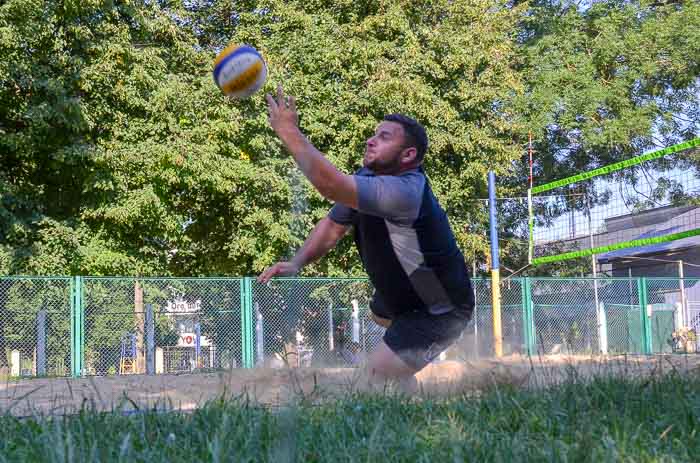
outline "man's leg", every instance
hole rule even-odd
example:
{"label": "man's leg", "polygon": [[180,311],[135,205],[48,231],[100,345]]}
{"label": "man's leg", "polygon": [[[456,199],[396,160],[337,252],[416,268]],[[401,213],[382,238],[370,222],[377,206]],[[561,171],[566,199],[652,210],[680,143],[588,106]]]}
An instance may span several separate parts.
{"label": "man's leg", "polygon": [[368,359],[368,371],[371,382],[381,384],[389,380],[397,381],[406,392],[410,393],[417,390],[418,384],[415,374],[421,370],[459,337],[469,321],[471,314],[455,311],[439,315],[432,315],[426,312],[414,311],[401,314],[390,321],[382,341]]}
{"label": "man's leg", "polygon": [[370,382],[375,385],[383,385],[390,381],[396,381],[405,393],[412,393],[416,391],[418,387],[418,383],[415,376],[418,370],[410,366],[406,363],[388,347],[382,340],[375,350],[368,356],[367,368]]}

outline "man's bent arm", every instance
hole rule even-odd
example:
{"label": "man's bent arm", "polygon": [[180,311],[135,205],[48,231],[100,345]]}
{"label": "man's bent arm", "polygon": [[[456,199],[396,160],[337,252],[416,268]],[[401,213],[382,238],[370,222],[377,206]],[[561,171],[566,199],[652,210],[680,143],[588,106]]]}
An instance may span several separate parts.
{"label": "man's bent arm", "polygon": [[307,238],[304,244],[297,252],[291,261],[295,265],[300,269],[319,258],[323,256],[331,250],[346,233],[350,227],[336,223],[327,216],[320,220]]}
{"label": "man's bent arm", "polygon": [[353,176],[342,173],[316,148],[306,138],[298,127],[288,127],[277,132],[279,137],[293,156],[300,169],[320,194],[330,201],[342,204],[354,209],[358,209],[358,198],[357,187]]}

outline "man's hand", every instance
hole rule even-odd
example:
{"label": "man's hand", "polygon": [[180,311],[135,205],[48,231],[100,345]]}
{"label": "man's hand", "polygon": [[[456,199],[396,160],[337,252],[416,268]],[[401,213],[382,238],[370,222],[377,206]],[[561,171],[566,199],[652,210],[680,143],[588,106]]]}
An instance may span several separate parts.
{"label": "man's hand", "polygon": [[276,276],[292,276],[297,274],[300,270],[299,266],[291,262],[281,261],[268,268],[262,273],[258,277],[257,281],[261,283],[266,283],[272,278]]}
{"label": "man's hand", "polygon": [[298,126],[298,117],[295,99],[291,97],[285,97],[281,85],[277,89],[277,96],[276,101],[270,93],[266,95],[268,106],[270,125],[287,150],[291,153],[300,170],[322,196],[334,202],[338,202],[354,209],[358,208],[357,187],[353,176],[343,174],[315,147],[306,138]]}
{"label": "man's hand", "polygon": [[278,84],[277,91],[277,101],[268,93],[266,97],[268,104],[269,122],[274,131],[280,136],[286,131],[298,129],[298,117],[296,103],[294,97],[285,97],[283,91],[282,86]]}

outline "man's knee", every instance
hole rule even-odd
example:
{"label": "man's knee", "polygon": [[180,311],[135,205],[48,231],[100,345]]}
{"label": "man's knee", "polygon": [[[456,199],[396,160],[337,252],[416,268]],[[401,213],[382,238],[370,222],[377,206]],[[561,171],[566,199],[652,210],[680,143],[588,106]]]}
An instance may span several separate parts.
{"label": "man's knee", "polygon": [[398,355],[387,346],[385,342],[381,342],[376,350],[369,356],[367,366],[370,373],[375,376],[379,376],[395,378],[409,377],[414,375],[418,370],[408,364]]}

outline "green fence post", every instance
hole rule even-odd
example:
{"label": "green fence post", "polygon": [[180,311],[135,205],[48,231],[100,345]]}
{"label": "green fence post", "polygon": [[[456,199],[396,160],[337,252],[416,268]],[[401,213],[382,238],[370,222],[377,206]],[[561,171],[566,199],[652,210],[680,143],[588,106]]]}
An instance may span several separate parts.
{"label": "green fence post", "polygon": [[535,348],[534,322],[531,293],[531,284],[529,276],[522,279],[521,287],[522,289],[523,315],[523,330],[527,353],[530,357],[535,354]]}
{"label": "green fence post", "polygon": [[252,278],[244,276],[241,280],[241,309],[242,351],[242,360],[244,368],[253,368],[253,328],[252,315],[253,311],[252,290]]}
{"label": "green fence post", "polygon": [[70,285],[71,297],[71,368],[73,377],[78,377],[82,374],[84,358],[84,334],[83,303],[82,276],[76,276],[71,279]]}
{"label": "green fence post", "polygon": [[638,280],[638,289],[640,310],[642,334],[642,349],[644,354],[650,355],[652,352],[651,314],[648,313],[647,277],[640,277]]}

